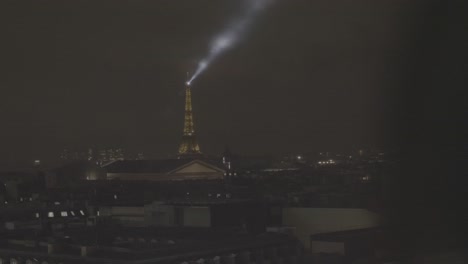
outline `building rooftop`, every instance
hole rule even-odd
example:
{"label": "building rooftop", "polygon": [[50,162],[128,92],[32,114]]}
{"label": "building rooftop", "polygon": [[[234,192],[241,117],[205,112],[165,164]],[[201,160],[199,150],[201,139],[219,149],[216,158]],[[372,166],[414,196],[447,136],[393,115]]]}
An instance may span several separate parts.
{"label": "building rooftop", "polygon": [[[38,236],[32,232],[28,234],[24,232],[18,233],[17,239],[10,236],[2,236],[0,247],[0,257],[22,256],[24,258],[51,259],[68,263],[181,263],[185,261],[195,261],[201,258],[209,258],[256,249],[281,246],[290,246],[293,250],[297,245],[297,241],[289,236],[281,234],[267,233],[259,235],[249,235],[233,229],[199,228],[136,228],[106,227],[101,229],[91,228],[80,228],[67,230],[63,234],[51,236]],[[86,245],[88,253],[83,256],[83,249]],[[55,248],[53,254],[50,253],[51,247]]]}
{"label": "building rooftop", "polygon": [[172,171],[196,160],[207,164],[215,167],[222,166],[216,162],[211,161],[213,160],[201,159],[197,158],[197,159],[184,158],[182,159],[173,159],[151,160],[120,160],[110,163],[104,167],[108,173],[168,173]]}
{"label": "building rooftop", "polygon": [[378,235],[382,233],[382,230],[378,228],[367,228],[363,229],[357,229],[341,231],[324,233],[320,233],[311,235],[311,240],[319,241],[336,242],[347,242],[352,241],[358,239],[364,239],[362,238],[369,239],[374,238]]}

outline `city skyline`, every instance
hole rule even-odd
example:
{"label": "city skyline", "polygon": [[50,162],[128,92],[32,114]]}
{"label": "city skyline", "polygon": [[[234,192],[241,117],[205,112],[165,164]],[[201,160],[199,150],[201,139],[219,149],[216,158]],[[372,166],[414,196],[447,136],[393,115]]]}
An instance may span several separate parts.
{"label": "city skyline", "polygon": [[[110,9],[106,3],[93,3],[93,9],[87,8],[90,2],[68,3],[61,5],[30,5],[22,3],[10,3],[3,6],[6,11],[6,41],[2,45],[8,52],[0,64],[5,77],[2,82],[4,103],[0,112],[4,128],[0,133],[3,148],[0,152],[0,159],[6,163],[34,159],[50,159],[66,146],[103,144],[116,145],[157,156],[164,156],[177,152],[183,125],[183,94],[186,71],[194,71],[210,40],[233,17],[242,11],[241,6],[232,2],[206,2],[174,1],[169,3],[113,1]],[[391,54],[400,53],[412,39],[397,25],[402,16],[411,20],[419,19],[412,5],[398,1],[381,1],[369,4],[365,1],[335,4],[327,1],[276,1],[260,16],[241,42],[222,56],[193,83],[193,108],[197,118],[198,141],[206,154],[220,154],[227,144],[236,152],[248,155],[293,153],[393,146],[386,136],[394,131],[393,121],[385,118],[397,112],[393,88],[400,85],[401,73],[400,66],[407,63],[406,59],[388,59]]]}
{"label": "city skyline", "polygon": [[466,175],[468,162],[467,128],[468,19],[464,1],[330,0],[165,0],[39,1],[0,1],[1,37],[0,50],[0,263],[233,263],[237,264],[266,263],[446,263],[466,260],[468,245],[464,238],[467,215]]}

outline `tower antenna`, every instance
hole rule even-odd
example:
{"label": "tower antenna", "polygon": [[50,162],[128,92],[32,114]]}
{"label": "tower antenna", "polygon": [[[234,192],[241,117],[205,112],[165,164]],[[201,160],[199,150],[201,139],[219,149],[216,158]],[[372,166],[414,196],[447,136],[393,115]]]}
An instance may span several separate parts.
{"label": "tower antenna", "polygon": [[185,84],[188,86],[190,86],[190,76],[188,70],[186,74],[187,78]]}

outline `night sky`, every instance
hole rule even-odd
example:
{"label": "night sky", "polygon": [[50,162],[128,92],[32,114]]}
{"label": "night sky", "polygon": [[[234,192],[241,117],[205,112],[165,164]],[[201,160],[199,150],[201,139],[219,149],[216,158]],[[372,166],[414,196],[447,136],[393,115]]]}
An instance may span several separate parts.
{"label": "night sky", "polygon": [[[194,71],[198,60],[206,54],[210,40],[235,16],[242,13],[241,1],[196,0],[120,1],[94,1],[2,1],[0,7],[2,40],[1,51],[0,159],[4,163],[37,159],[49,160],[57,157],[63,148],[86,148],[90,146],[122,147],[131,152],[143,151],[147,156],[161,157],[176,153],[182,133],[184,100],[183,93],[186,71]],[[324,151],[341,151],[359,148],[386,148],[392,145],[388,140],[393,128],[391,117],[399,108],[396,90],[406,83],[404,69],[419,58],[411,56],[418,39],[414,34],[423,24],[424,2],[396,0],[367,1],[291,0],[278,0],[257,19],[244,40],[221,57],[193,83],[193,103],[196,130],[202,152],[219,155],[227,144],[234,152],[245,155],[276,154]]]}

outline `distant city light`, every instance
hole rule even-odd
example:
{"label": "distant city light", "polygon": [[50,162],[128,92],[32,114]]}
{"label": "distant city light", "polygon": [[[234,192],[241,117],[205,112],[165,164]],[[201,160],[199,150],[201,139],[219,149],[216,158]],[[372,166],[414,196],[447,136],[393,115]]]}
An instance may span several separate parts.
{"label": "distant city light", "polygon": [[329,164],[333,164],[337,163],[333,160],[331,159],[327,161],[319,161],[318,164],[321,165]]}

